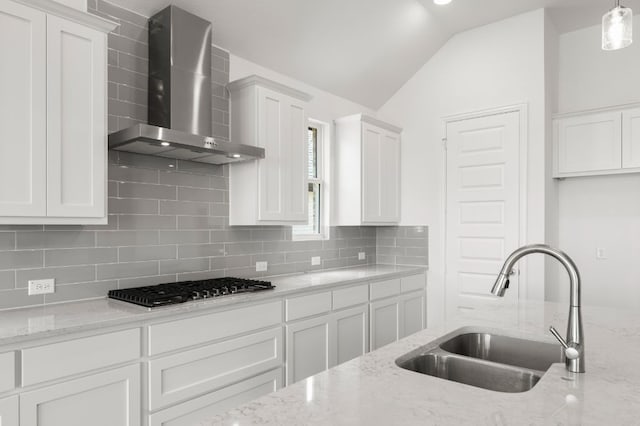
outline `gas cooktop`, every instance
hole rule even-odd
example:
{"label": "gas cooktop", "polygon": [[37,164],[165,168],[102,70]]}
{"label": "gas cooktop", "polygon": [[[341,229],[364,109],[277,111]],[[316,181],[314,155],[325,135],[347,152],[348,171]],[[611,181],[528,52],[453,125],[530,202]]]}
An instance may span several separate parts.
{"label": "gas cooktop", "polygon": [[112,290],[108,293],[109,298],[128,302],[149,308],[153,308],[167,305],[183,303],[188,301],[212,298],[235,294],[261,291],[276,288],[270,282],[239,278],[226,277],[194,281],[187,281],[124,289]]}

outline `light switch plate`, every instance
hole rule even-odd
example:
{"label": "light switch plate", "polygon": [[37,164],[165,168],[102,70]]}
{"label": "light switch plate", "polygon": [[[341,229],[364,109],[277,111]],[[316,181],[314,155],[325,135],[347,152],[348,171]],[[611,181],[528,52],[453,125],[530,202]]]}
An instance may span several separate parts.
{"label": "light switch plate", "polygon": [[319,256],[315,256],[311,258],[311,265],[313,266],[317,266],[321,264],[321,257]]}
{"label": "light switch plate", "polygon": [[366,259],[366,255],[365,252],[359,252],[358,255],[358,260],[364,260]]}
{"label": "light switch plate", "polygon": [[256,262],[256,271],[259,272],[263,272],[268,270],[268,263],[267,261],[264,261],[260,262]]}
{"label": "light switch plate", "polygon": [[37,295],[55,293],[55,279],[43,279],[39,280],[28,280],[28,295]]}

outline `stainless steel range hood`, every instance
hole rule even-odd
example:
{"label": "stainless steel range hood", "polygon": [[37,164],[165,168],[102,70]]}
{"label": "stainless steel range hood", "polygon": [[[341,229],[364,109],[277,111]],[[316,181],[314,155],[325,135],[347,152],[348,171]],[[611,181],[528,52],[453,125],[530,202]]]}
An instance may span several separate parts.
{"label": "stainless steel range hood", "polygon": [[265,158],[264,148],[239,144],[211,137],[212,132],[211,57],[212,29],[211,23],[174,6],[169,6],[149,19],[149,71],[148,124],[139,124],[109,135],[109,149],[214,164],[223,164]]}

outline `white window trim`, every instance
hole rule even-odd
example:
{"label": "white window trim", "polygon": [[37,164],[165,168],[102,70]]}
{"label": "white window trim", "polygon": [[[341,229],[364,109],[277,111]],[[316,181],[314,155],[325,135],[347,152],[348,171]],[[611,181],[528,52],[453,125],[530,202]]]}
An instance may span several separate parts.
{"label": "white window trim", "polygon": [[328,123],[313,119],[308,119],[308,126],[317,129],[317,139],[318,145],[317,149],[318,161],[317,165],[320,178],[316,179],[309,178],[308,183],[321,183],[320,204],[320,234],[292,234],[292,241],[302,241],[325,240],[330,238],[329,232],[330,196],[330,178],[331,174],[329,157],[331,152],[329,132],[330,127]]}

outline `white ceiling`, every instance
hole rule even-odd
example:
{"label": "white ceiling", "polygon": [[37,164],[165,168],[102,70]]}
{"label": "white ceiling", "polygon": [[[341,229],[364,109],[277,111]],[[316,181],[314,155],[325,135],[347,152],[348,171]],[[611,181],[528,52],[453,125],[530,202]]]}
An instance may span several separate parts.
{"label": "white ceiling", "polygon": [[[430,0],[136,0],[108,0],[148,17],[169,4],[174,4],[213,22],[214,26],[214,43],[239,56],[337,95],[374,109],[378,108],[387,100],[453,35],[459,32],[542,7],[549,8],[551,16],[560,32],[566,32],[599,23],[604,12],[614,4],[612,0],[455,0],[449,6],[437,6]],[[622,3],[640,12],[640,0],[627,0]]]}

